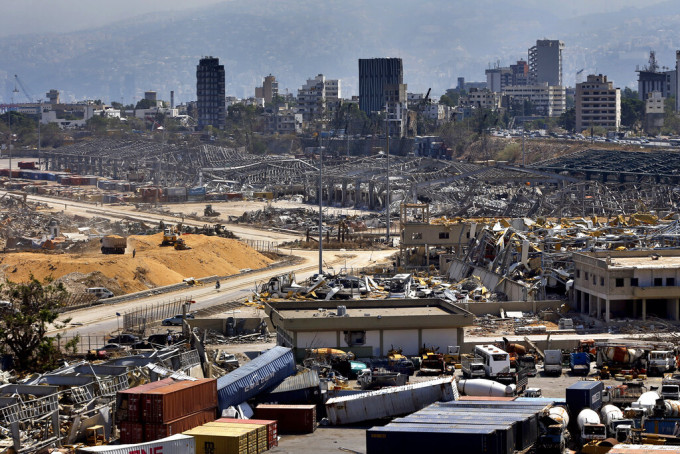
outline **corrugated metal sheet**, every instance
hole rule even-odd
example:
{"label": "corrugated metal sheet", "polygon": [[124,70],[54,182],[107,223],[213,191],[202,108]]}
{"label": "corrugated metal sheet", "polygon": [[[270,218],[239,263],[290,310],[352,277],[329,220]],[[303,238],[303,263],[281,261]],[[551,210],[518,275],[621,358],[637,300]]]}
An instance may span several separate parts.
{"label": "corrugated metal sheet", "polygon": [[143,423],[137,422],[122,421],[119,426],[120,430],[120,439],[121,443],[127,444],[131,444],[142,443],[144,440],[144,430]]}
{"label": "corrugated metal sheet", "polygon": [[271,349],[232,372],[222,377],[217,380],[218,398],[218,405],[220,410],[226,409],[230,406],[235,406],[261,393],[272,389],[295,372],[295,360],[291,349],[284,347],[278,346]]}
{"label": "corrugated metal sheet", "polygon": [[388,388],[359,395],[342,397],[329,399],[326,404],[327,416],[331,424],[337,425],[342,424],[349,424],[363,421],[408,414],[412,413],[438,401],[451,401],[459,398],[456,386],[452,384],[452,378],[448,377],[409,385]]}
{"label": "corrugated metal sheet", "polygon": [[274,405],[260,404],[255,409],[255,417],[259,419],[272,420],[278,420],[278,433],[285,434],[301,434],[314,432],[316,428],[316,405]]}
{"label": "corrugated metal sheet", "polygon": [[215,421],[203,425],[203,427],[209,427],[213,426],[218,427],[239,428],[246,429],[255,429],[257,444],[257,452],[265,452],[268,448],[268,429],[266,425],[262,424],[246,424],[248,423],[241,424],[234,422],[221,422]]}
{"label": "corrugated metal sheet", "polygon": [[194,381],[183,381],[161,388],[147,392],[142,395],[142,417],[145,422],[169,422],[199,411],[215,407],[217,402],[216,379],[202,379]]}
{"label": "corrugated metal sheet", "polygon": [[[515,431],[512,424],[500,423],[494,424],[486,424],[482,425],[468,424],[435,425],[427,424],[389,424],[389,426],[394,426],[399,428],[406,427],[420,430],[425,432],[433,428],[440,428],[444,430],[449,429],[462,432],[479,429],[480,427],[494,429],[495,431],[497,446],[496,452],[505,453],[510,454],[514,452],[516,446],[514,435]],[[451,446],[456,446],[456,451],[460,450],[456,444]],[[415,438],[423,438],[421,435]]]}
{"label": "corrugated metal sheet", "polygon": [[256,447],[249,442],[248,431],[239,429],[235,429],[230,432],[222,431],[218,429],[207,431],[203,428],[199,427],[185,432],[185,435],[190,435],[195,438],[196,454],[215,454],[219,453],[240,454],[248,454],[252,452],[256,452]]}
{"label": "corrugated metal sheet", "polygon": [[502,450],[495,429],[487,426],[476,428],[467,427],[462,428],[433,426],[426,428],[410,427],[406,425],[388,425],[383,427],[374,427],[366,431],[366,442],[367,454],[380,454],[392,452],[440,452],[443,447],[455,447],[456,452],[467,453],[473,453],[510,454]]}
{"label": "corrugated metal sheet", "polygon": [[112,446],[102,446],[78,448],[75,452],[79,454],[92,453],[125,454],[129,454],[133,452],[138,452],[172,454],[195,454],[195,441],[193,437],[186,435],[179,434],[173,436],[152,442],[139,444],[132,444]]}
{"label": "corrugated metal sheet", "polygon": [[278,424],[276,420],[247,419],[218,418],[215,422],[227,422],[225,423],[235,422],[245,424],[263,424],[267,427],[268,439],[268,444],[267,448],[270,449],[275,446],[278,446],[278,430],[277,426]]}
{"label": "corrugated metal sheet", "polygon": [[156,389],[175,383],[174,379],[168,378],[161,380],[147,383],[142,385],[118,392],[116,402],[116,421],[130,421],[134,422],[140,420],[141,407],[140,404],[141,394],[146,391],[150,391]]}
{"label": "corrugated metal sheet", "polygon": [[303,371],[293,376],[287,378],[280,384],[277,387],[270,391],[270,394],[281,393],[300,390],[308,388],[320,387],[320,381],[318,372],[307,369]]}

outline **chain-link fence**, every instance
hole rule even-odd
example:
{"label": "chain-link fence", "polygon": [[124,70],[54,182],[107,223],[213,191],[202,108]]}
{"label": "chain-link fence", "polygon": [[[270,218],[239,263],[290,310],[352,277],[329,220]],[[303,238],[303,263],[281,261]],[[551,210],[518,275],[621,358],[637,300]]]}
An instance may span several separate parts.
{"label": "chain-link fence", "polygon": [[143,306],[132,311],[127,312],[123,314],[123,330],[126,332],[133,332],[144,333],[147,327],[161,320],[172,317],[178,314],[182,314],[182,309],[184,305],[190,305],[191,298],[183,298],[174,301]]}

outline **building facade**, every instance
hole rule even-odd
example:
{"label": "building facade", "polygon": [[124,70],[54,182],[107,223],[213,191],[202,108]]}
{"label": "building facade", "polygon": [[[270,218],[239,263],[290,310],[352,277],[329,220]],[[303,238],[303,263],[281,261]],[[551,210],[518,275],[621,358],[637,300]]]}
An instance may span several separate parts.
{"label": "building facade", "polygon": [[225,88],[225,75],[224,66],[219,64],[219,59],[210,56],[201,59],[196,69],[197,91],[198,128],[202,129],[209,125],[220,129],[224,129],[226,125]]}
{"label": "building facade", "polygon": [[618,130],[620,126],[621,114],[620,89],[613,87],[613,83],[607,80],[607,76],[601,74],[599,75],[588,75],[586,81],[576,85],[575,102],[576,131],[579,132],[592,127],[602,127],[608,130]]}
{"label": "building facade", "polygon": [[547,83],[551,86],[562,86],[562,52],[564,48],[564,43],[559,40],[537,40],[536,45],[530,48],[528,52],[528,75],[529,83],[533,85],[543,83]]}
{"label": "building facade", "polygon": [[662,96],[662,92],[654,91],[649,93],[645,102],[645,131],[650,132],[659,129],[663,127],[665,114],[665,102],[666,98]]}
{"label": "building facade", "polygon": [[269,74],[269,75],[265,77],[262,87],[255,87],[255,97],[264,99],[264,103],[270,103],[279,95],[278,88],[278,82],[273,75]]}
{"label": "building facade", "polygon": [[385,85],[403,84],[403,66],[401,58],[374,58],[372,59],[359,59],[359,105],[361,110],[368,115],[374,112],[379,112],[385,108]]}
{"label": "building facade", "polygon": [[459,105],[464,106],[469,106],[477,108],[496,110],[501,107],[501,94],[487,89],[481,90],[471,88],[467,96],[460,97]]}
{"label": "building facade", "polygon": [[550,86],[545,82],[540,84],[531,85],[509,86],[504,89],[503,95],[507,96],[516,100],[529,101],[534,105],[538,114],[549,117],[557,117],[566,111],[566,89],[562,86]]}

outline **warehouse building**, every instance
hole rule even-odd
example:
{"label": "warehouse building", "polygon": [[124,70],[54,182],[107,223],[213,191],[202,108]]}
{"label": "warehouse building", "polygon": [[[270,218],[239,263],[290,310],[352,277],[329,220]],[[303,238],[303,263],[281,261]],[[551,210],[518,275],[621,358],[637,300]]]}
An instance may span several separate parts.
{"label": "warehouse building", "polygon": [[462,345],[464,338],[463,328],[473,324],[474,314],[444,300],[434,299],[399,299],[328,301],[281,301],[265,303],[265,310],[277,332],[277,344],[293,348],[298,358],[304,357],[305,349],[320,348],[336,348],[351,351],[358,357],[384,356],[392,348],[402,348],[405,355],[417,355],[423,345],[439,347],[440,351],[446,351],[447,346]]}
{"label": "warehouse building", "polygon": [[613,317],[631,317],[645,319],[651,315],[672,320],[680,321],[680,250],[666,250],[660,249],[652,251],[605,251],[573,254],[574,266],[573,306],[577,311],[609,321]]}

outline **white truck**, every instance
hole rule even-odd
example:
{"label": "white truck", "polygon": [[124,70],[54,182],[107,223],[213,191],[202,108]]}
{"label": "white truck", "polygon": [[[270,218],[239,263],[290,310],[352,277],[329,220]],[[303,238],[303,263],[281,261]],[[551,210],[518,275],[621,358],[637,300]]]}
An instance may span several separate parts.
{"label": "white truck", "polygon": [[553,375],[560,376],[562,373],[562,354],[561,350],[558,349],[554,350],[545,350],[544,353],[545,358],[544,363],[544,373],[547,375]]}
{"label": "white truck", "polygon": [[662,375],[666,373],[673,372],[676,368],[676,359],[673,351],[669,350],[654,350],[649,353],[648,360],[648,374]]}
{"label": "white truck", "polygon": [[584,444],[592,440],[603,440],[607,438],[606,429],[605,425],[601,423],[599,415],[593,410],[586,408],[580,412],[577,418],[577,424],[579,428],[581,440]]}

